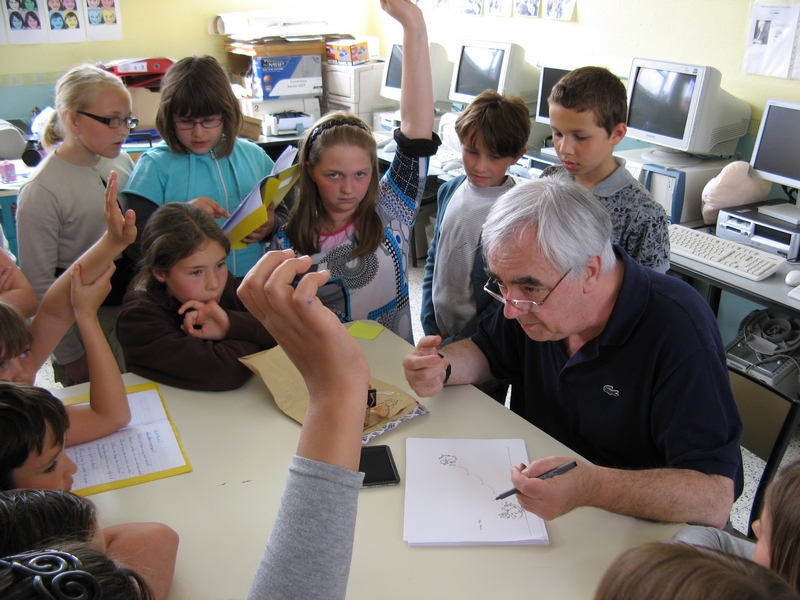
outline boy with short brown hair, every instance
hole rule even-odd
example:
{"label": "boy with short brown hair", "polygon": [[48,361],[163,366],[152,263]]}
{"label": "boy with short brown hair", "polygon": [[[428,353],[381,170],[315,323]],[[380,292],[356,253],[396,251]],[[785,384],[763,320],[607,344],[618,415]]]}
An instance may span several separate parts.
{"label": "boy with short brown hair", "polygon": [[547,168],[541,176],[548,176],[560,172],[568,172],[575,181],[591,191],[609,210],[613,225],[612,242],[618,244],[637,262],[664,273],[669,267],[669,250],[668,219],[662,206],[655,202],[650,194],[626,169],[624,160],[613,156],[614,147],[626,136],[627,97],[625,88],[619,78],[605,68],[590,66],[571,71],[554,86],[548,100],[553,142],[562,165]]}

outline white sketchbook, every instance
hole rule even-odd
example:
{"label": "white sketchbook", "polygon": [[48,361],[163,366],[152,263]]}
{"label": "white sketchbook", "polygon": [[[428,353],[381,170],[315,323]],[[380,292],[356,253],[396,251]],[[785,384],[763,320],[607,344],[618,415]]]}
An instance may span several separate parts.
{"label": "white sketchbook", "polygon": [[[131,414],[131,421],[127,426],[109,435],[93,441],[66,448],[65,453],[79,466],[74,478],[72,491],[82,495],[87,495],[184,473],[192,470],[156,385],[151,383],[126,388]],[[70,404],[79,403],[82,398],[66,400]]]}
{"label": "white sketchbook", "polygon": [[404,539],[411,545],[497,545],[550,544],[544,521],[537,516],[522,509],[514,495],[501,501],[494,498],[512,487],[509,468],[522,463],[529,464],[524,439],[457,439],[407,438],[406,457]]}

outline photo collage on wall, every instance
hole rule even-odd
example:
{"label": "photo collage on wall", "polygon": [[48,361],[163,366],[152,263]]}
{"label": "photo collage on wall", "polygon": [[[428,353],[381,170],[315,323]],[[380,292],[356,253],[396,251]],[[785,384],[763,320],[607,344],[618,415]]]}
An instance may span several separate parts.
{"label": "photo collage on wall", "polygon": [[537,18],[541,16],[547,19],[571,21],[577,0],[412,0],[423,9],[460,14],[480,16]]}
{"label": "photo collage on wall", "polygon": [[91,41],[105,41],[122,39],[120,0],[2,0],[2,8],[4,24],[3,31],[6,43],[14,44],[71,43]]}

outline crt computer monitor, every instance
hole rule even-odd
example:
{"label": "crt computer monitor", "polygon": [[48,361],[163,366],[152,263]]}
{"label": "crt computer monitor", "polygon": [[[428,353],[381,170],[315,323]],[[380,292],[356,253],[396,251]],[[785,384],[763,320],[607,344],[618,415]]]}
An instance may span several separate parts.
{"label": "crt computer monitor", "polygon": [[[434,102],[446,101],[452,70],[452,65],[443,46],[437,43],[429,43],[429,52],[433,84]],[[403,44],[396,43],[391,46],[389,54],[385,62],[381,85],[380,96],[400,102],[401,83],[403,56]]]}
{"label": "crt computer monitor", "polygon": [[750,163],[754,174],[759,177],[775,183],[800,190],[800,103],[769,99],[766,105],[754,148]]}
{"label": "crt computer monitor", "polygon": [[570,70],[547,66],[543,66],[540,70],[540,77],[535,121],[541,123],[550,124],[548,99],[553,88],[558,81],[564,76],[570,72]]}
{"label": "crt computer monitor", "polygon": [[448,97],[452,102],[468,104],[479,94],[488,89],[508,94],[514,93],[521,96],[526,103],[536,102],[536,94],[538,87],[538,72],[534,67],[525,61],[525,51],[521,46],[512,43],[479,41],[461,41],[457,58],[455,62]]}
{"label": "crt computer monitor", "polygon": [[628,84],[628,137],[653,144],[657,149],[653,156],[659,164],[677,164],[699,162],[686,155],[693,154],[733,156],[739,138],[747,132],[750,118],[750,104],[735,97],[721,88],[721,73],[713,67],[635,58],[632,63]]}

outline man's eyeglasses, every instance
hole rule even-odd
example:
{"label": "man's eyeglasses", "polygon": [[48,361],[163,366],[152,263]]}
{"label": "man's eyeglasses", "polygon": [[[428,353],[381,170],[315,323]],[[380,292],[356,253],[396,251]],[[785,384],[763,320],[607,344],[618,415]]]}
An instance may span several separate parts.
{"label": "man's eyeglasses", "polygon": [[[570,268],[550,290],[542,300],[538,302],[529,300],[506,299],[501,293],[506,286],[501,284],[493,277],[489,279],[483,288],[490,296],[504,304],[510,303],[519,310],[530,312],[538,312],[541,307],[557,287],[564,280],[571,270]],[[495,284],[500,288],[501,295],[488,288]]]}
{"label": "man's eyeglasses", "polygon": [[217,127],[222,124],[223,118],[220,116],[214,116],[202,119],[175,119],[174,122],[175,128],[181,130],[190,130],[195,128],[196,124],[200,124],[203,128],[208,129]]}
{"label": "man's eyeglasses", "polygon": [[133,129],[138,125],[139,119],[133,116],[129,116],[125,118],[116,117],[106,118],[83,111],[78,110],[77,113],[104,124],[113,129],[119,129],[124,123],[128,129]]}

